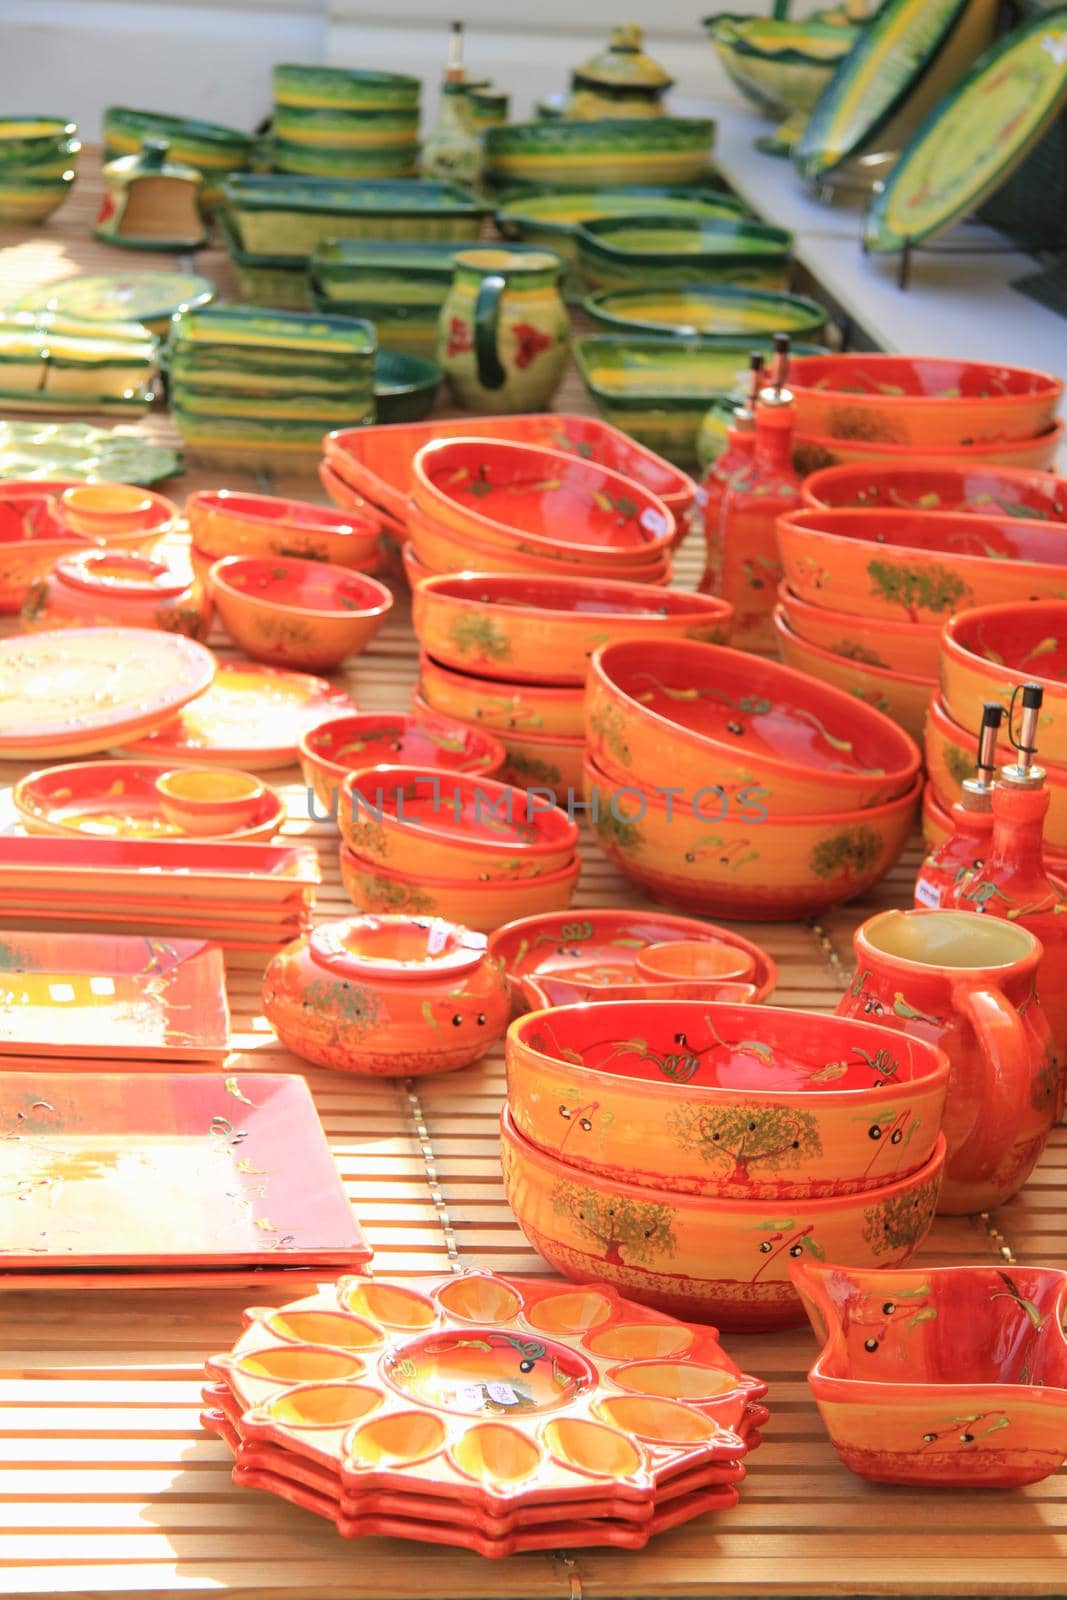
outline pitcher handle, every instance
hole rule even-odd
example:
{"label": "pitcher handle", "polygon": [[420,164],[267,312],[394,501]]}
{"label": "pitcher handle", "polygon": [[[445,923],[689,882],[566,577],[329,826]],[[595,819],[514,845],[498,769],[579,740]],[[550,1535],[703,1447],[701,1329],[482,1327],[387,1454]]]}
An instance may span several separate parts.
{"label": "pitcher handle", "polygon": [[1031,1097],[1031,1066],[1029,1042],[1019,1014],[1000,991],[958,983],[953,992],[953,1006],[972,1025],[982,1051],[985,1077],[982,1114],[966,1144],[968,1175],[975,1179],[990,1174],[1026,1119]]}
{"label": "pitcher handle", "polygon": [[484,388],[491,390],[499,389],[506,383],[507,372],[501,362],[498,349],[499,320],[501,300],[506,285],[504,277],[498,274],[490,274],[482,279],[477,292],[474,311],[474,340],[478,382]]}

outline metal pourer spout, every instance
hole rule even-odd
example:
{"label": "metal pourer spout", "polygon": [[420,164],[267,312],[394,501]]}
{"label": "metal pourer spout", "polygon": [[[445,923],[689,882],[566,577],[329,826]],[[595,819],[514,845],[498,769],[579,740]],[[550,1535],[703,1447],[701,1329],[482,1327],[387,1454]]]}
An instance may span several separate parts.
{"label": "metal pourer spout", "polygon": [[963,780],[963,803],[966,809],[976,811],[991,811],[993,790],[996,771],[996,749],[999,731],[1004,715],[1003,707],[998,702],[986,702],[983,706],[982,719],[979,732],[976,764],[977,772],[975,777]]}
{"label": "metal pourer spout", "polygon": [[774,367],[770,386],[762,389],[759,394],[760,404],[776,407],[793,404],[793,396],[786,386],[789,368],[790,338],[787,333],[775,333],[774,338]]}
{"label": "metal pourer spout", "polygon": [[[1043,689],[1040,684],[1030,683],[1016,688],[1009,705],[1008,722],[1009,741],[1018,754],[1018,760],[1000,771],[1000,782],[1017,787],[1038,788],[1045,782],[1045,771],[1035,764],[1037,724],[1043,701]],[[1018,716],[1018,735],[1014,731],[1017,699],[1022,702]]]}
{"label": "metal pourer spout", "polygon": [[749,379],[748,390],[745,400],[735,408],[733,420],[735,426],[747,431],[753,430],[755,423],[755,409],[760,393],[764,370],[764,355],[760,352],[751,352],[749,360]]}

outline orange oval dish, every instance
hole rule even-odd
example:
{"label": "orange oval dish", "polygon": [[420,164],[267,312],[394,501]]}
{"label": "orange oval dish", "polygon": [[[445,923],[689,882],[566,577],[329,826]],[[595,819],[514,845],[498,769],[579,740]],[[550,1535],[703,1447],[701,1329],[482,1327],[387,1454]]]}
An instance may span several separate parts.
{"label": "orange oval dish", "polygon": [[812,508],[908,509],[918,511],[962,512],[996,516],[1006,513],[1016,516],[1067,523],[1067,479],[1046,473],[978,464],[953,466],[942,459],[890,465],[871,462],[824,468],[807,476],[802,485],[803,503]]}
{"label": "orange oval dish", "polygon": [[60,557],[51,573],[33,584],[24,601],[21,616],[22,626],[28,631],[66,627],[122,625],[178,632],[195,639],[204,639],[209,631],[212,613],[211,601],[203,590],[161,562],[143,554],[92,547]]}
{"label": "orange oval dish", "polygon": [[[928,678],[936,678],[940,656],[941,623],[914,623],[906,618],[858,617],[849,611],[835,610],[801,599],[783,581],[778,590],[779,604],[785,621],[792,632],[805,643],[849,661],[881,670]],[[810,671],[783,653],[788,664]]]}
{"label": "orange oval dish", "polygon": [[331,564],[304,559],[226,557],[211,566],[208,582],[220,616],[235,642],[254,659],[311,670],[329,670],[363,649],[383,623],[394,602],[391,592],[374,578]]}
{"label": "orange oval dish", "polygon": [[311,559],[349,567],[361,567],[378,553],[381,521],[368,504],[341,513],[321,505],[274,496],[221,490],[196,492],[187,498],[185,510],[194,547],[216,559],[230,555],[253,555]]}
{"label": "orange oval dish", "polygon": [[418,690],[424,699],[442,713],[468,723],[480,724],[503,736],[510,732],[575,739],[582,737],[585,699],[584,688],[578,686],[482,679],[473,673],[443,666],[423,651],[419,661]]}
{"label": "orange oval dish", "polygon": [[1029,439],[1054,423],[1064,383],[1047,373],[1020,367],[944,359],[854,352],[794,358],[789,383],[795,400],[799,433],[939,448]]}
{"label": "orange oval dish", "polygon": [[431,766],[450,771],[476,773],[488,777],[497,776],[505,761],[504,747],[489,733],[435,713],[367,713],[333,718],[306,732],[300,740],[299,755],[304,778],[322,807],[329,812],[338,801],[339,785],[347,775],[381,765]]}
{"label": "orange oval dish", "polygon": [[501,965],[487,954],[485,937],[469,929],[430,918],[404,915],[350,917],[321,926],[286,947],[268,964],[263,983],[263,1010],[284,1044],[304,1059],[338,1070],[370,1075],[407,1076],[451,1070],[474,1063],[503,1033],[509,1013],[507,985]]}
{"label": "orange oval dish", "polygon": [[1041,760],[1067,767],[1067,600],[1034,601],[1024,609],[1014,605],[994,605],[963,612],[950,619],[944,628],[940,666],[942,698],[946,711],[958,725],[968,728],[980,724],[983,702],[999,699],[1006,709],[1022,684],[1036,682],[1043,688],[1043,701],[1038,724],[1037,739]]}
{"label": "orange oval dish", "polygon": [[48,767],[25,777],[14,786],[12,800],[27,833],[76,835],[101,839],[156,839],[185,836],[252,841],[272,838],[285,821],[285,806],[280,795],[246,773],[180,768],[183,783],[195,778],[202,793],[218,795],[222,786],[240,779],[247,801],[236,809],[226,806],[212,812],[210,805],[195,808],[190,825],[190,807],[170,808],[159,786],[162,779],[173,774],[161,763],[113,760],[80,762]]}
{"label": "orange oval dish", "polygon": [[790,1273],[822,1348],[807,1378],[834,1449],[851,1471],[877,1482],[954,1487],[1015,1487],[1039,1481],[1061,1467],[1067,1454],[1067,1349],[1062,1323],[1067,1312],[1067,1274],[1056,1269],[1021,1266],[960,1266],[892,1271],[866,1271],[831,1260],[825,1264],[807,1260],[790,1263]]}

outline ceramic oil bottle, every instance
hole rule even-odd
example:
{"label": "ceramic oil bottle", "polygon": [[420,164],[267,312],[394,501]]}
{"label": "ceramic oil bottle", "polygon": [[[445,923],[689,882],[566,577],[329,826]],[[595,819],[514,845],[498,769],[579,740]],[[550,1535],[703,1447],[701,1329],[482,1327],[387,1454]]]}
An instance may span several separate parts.
{"label": "ceramic oil bottle", "polygon": [[449,55],[442,84],[439,118],[436,126],[423,145],[421,157],[422,176],[476,186],[481,176],[483,155],[481,139],[472,117],[467,76],[462,54],[463,23],[453,22]]}
{"label": "ceramic oil bottle", "polygon": [[978,744],[976,777],[963,781],[961,799],[952,806],[953,833],[928,855],[921,865],[915,886],[914,897],[916,907],[940,908],[956,903],[954,897],[984,862],[989,852],[993,827],[993,800],[997,737],[1004,713],[999,702],[987,702],[984,706]]}
{"label": "ceramic oil bottle", "polygon": [[706,566],[698,587],[700,594],[721,595],[722,573],[722,547],[720,524],[723,498],[735,474],[748,467],[752,459],[755,442],[755,409],[763,378],[764,359],[761,352],[752,352],[749,363],[749,389],[744,403],[735,409],[725,449],[710,465],[696,496],[703,520],[706,546]]}

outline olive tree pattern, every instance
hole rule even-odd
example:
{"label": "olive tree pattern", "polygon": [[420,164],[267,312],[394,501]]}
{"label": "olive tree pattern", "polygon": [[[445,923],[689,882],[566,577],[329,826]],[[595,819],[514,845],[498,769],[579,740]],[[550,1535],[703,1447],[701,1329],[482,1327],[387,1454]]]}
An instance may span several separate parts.
{"label": "olive tree pattern", "polygon": [[579,1237],[596,1246],[605,1261],[614,1265],[648,1264],[674,1255],[677,1243],[673,1228],[673,1209],[666,1205],[598,1192],[568,1180],[557,1180],[552,1191],[553,1213],[568,1219]]}
{"label": "olive tree pattern", "polygon": [[940,1188],[940,1174],[914,1191],[890,1197],[878,1205],[865,1208],[862,1236],[874,1256],[893,1255],[902,1259],[917,1246],[931,1225]]}
{"label": "olive tree pattern", "polygon": [[882,846],[881,836],[869,826],[862,825],[820,840],[813,848],[810,861],[811,872],[819,878],[825,879],[840,875],[850,877],[871,871],[877,860]]}
{"label": "olive tree pattern", "polygon": [[782,1105],[760,1108],[742,1105],[709,1111],[693,1104],[678,1106],[668,1113],[668,1125],[684,1150],[696,1151],[702,1160],[715,1165],[724,1180],[745,1185],[764,1172],[775,1173],[798,1167],[803,1160],[823,1154],[817,1122],[811,1112]]}
{"label": "olive tree pattern", "polygon": [[872,593],[892,604],[900,605],[912,621],[920,620],[919,612],[942,614],[958,609],[971,597],[968,587],[958,575],[949,568],[934,563],[918,568],[912,568],[890,561],[872,560],[867,567]]}

